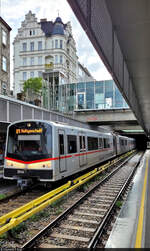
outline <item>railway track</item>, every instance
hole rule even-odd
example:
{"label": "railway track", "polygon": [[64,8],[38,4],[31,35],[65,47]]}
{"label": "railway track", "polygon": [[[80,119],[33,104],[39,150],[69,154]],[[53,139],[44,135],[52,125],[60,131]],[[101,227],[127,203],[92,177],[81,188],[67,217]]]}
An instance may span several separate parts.
{"label": "railway track", "polygon": [[25,243],[22,247],[23,251],[30,247],[46,248],[95,248],[99,240],[108,221],[112,216],[113,209],[115,208],[116,203],[125,191],[129,184],[132,178],[142,155],[137,153],[130,161],[123,165],[123,163],[104,178],[104,179],[97,184],[81,198],[68,208],[59,216],[49,224],[29,241]]}
{"label": "railway track", "polygon": [[36,186],[31,187],[31,188],[24,191],[24,192],[19,190],[13,194],[11,194],[5,198],[1,199],[0,202],[0,217],[5,214],[6,214],[11,211],[16,209],[33,200],[46,193],[45,189],[38,188],[37,184]]}

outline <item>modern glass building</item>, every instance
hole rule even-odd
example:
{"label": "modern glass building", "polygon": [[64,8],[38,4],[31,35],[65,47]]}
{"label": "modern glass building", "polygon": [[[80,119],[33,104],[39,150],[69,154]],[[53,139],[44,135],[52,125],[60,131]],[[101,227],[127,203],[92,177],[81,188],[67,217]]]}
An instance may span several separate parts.
{"label": "modern glass building", "polygon": [[[106,109],[112,109],[129,108],[129,107],[122,96],[120,92],[116,86],[113,80],[108,80],[104,81],[97,81],[87,82],[75,83],[59,85],[57,95],[55,91],[54,95],[50,94],[49,98],[45,98],[45,101],[43,103],[46,109],[47,108],[57,111],[65,113],[71,113],[75,110],[88,110],[99,109],[97,110]],[[49,104],[55,104],[50,107]],[[53,99],[53,102],[49,102],[52,101]],[[56,102],[54,100],[55,98]]]}

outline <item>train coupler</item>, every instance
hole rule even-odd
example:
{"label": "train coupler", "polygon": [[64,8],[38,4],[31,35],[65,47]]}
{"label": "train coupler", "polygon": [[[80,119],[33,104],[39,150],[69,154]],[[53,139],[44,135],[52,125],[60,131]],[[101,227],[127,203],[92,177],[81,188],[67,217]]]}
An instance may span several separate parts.
{"label": "train coupler", "polygon": [[21,190],[23,190],[27,188],[27,187],[32,185],[33,184],[33,180],[31,179],[21,179],[21,178],[17,180],[17,186],[20,187]]}

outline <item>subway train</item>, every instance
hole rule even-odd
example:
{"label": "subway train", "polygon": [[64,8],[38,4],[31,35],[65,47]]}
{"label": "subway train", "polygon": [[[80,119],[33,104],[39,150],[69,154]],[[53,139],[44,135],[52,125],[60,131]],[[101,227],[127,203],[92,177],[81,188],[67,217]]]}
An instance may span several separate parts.
{"label": "subway train", "polygon": [[102,133],[97,131],[71,126],[58,122],[35,120],[29,120],[27,121],[20,121],[13,123],[8,127],[6,143],[4,167],[4,173],[3,175],[4,179],[17,179],[19,186],[27,185],[28,181],[36,179],[38,181],[45,183],[57,181],[72,175],[111,158],[129,151],[135,148],[135,140],[124,136],[116,135],[116,136],[111,133]]}

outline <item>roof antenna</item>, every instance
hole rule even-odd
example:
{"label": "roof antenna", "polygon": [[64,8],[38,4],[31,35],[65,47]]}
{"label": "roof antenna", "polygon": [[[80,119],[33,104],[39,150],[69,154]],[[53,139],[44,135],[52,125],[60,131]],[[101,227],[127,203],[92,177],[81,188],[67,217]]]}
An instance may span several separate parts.
{"label": "roof antenna", "polygon": [[58,12],[58,18],[59,16],[59,10],[57,10]]}

